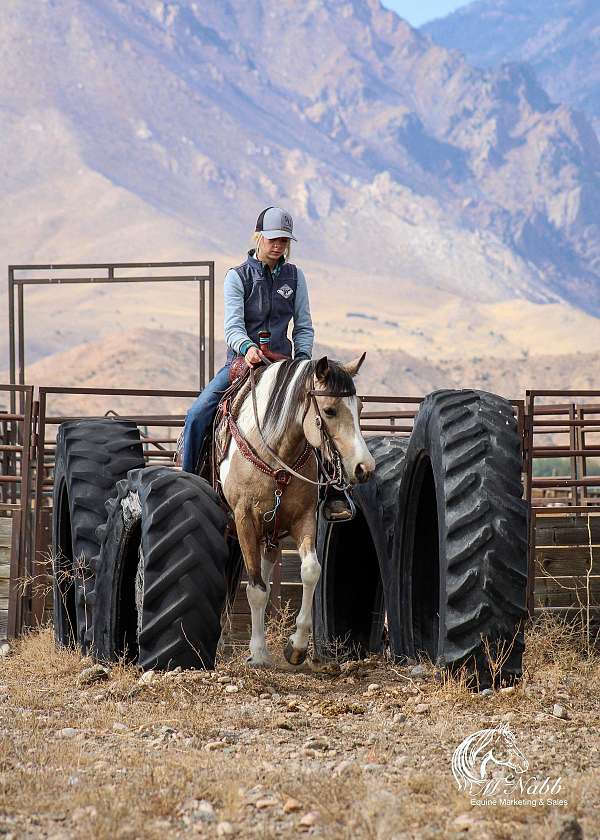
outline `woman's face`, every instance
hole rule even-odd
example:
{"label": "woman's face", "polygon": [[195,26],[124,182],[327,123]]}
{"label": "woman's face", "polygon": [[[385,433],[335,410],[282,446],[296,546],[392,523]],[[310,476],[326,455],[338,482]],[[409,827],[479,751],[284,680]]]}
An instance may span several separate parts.
{"label": "woman's face", "polygon": [[289,242],[289,238],[283,237],[269,239],[262,237],[260,243],[259,252],[261,259],[277,262],[287,249]]}

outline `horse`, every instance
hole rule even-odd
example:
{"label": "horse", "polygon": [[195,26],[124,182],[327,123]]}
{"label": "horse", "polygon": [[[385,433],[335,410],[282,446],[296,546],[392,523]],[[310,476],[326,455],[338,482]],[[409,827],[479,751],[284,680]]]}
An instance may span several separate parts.
{"label": "horse", "polygon": [[318,452],[338,466],[338,477],[350,485],[369,480],[376,466],[360,430],[359,419],[362,406],[356,394],[354,380],[365,358],[365,354],[344,366],[325,357],[316,360],[284,360],[275,362],[266,367],[252,390],[242,397],[232,435],[218,469],[221,492],[233,515],[239,543],[248,577],[247,592],[252,624],[248,663],[254,667],[273,664],[265,636],[264,621],[273,566],[281,557],[278,536],[288,532],[296,544],[301,560],[302,600],[295,627],[284,649],[284,656],[291,665],[300,666],[306,659],[312,616],[313,596],[321,571],[316,549],[318,490]]}
{"label": "horse", "polygon": [[529,768],[529,762],[517,746],[515,736],[505,723],[495,728],[479,730],[464,740],[455,751],[452,760],[452,772],[460,790],[476,793],[485,785],[488,780],[487,773],[490,762],[500,766],[505,766],[516,772],[523,773]]}

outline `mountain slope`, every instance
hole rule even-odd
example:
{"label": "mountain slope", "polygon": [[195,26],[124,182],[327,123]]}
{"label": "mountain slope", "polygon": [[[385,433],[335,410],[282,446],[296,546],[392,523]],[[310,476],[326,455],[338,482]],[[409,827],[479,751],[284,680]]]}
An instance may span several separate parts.
{"label": "mountain slope", "polygon": [[460,49],[471,63],[483,67],[492,67],[507,61],[527,62],[533,67],[541,83],[554,101],[567,103],[587,112],[598,131],[600,131],[600,5],[594,0],[480,0],[463,7],[449,16],[428,23],[421,29],[442,46]]}
{"label": "mountain slope", "polygon": [[[0,7],[0,105],[4,131],[0,137],[4,186],[9,195],[9,225],[0,227],[0,257],[7,261],[93,257],[158,257],[169,249],[173,259],[230,253],[246,241],[258,208],[276,201],[288,205],[296,215],[302,253],[343,270],[378,271],[394,279],[394,295],[411,286],[420,289],[424,305],[441,293],[457,294],[472,305],[521,298],[539,302],[565,299],[599,314],[600,237],[598,223],[600,148],[590,126],[566,107],[556,107],[522,68],[476,71],[457,55],[435,46],[375,0],[325,0],[307,3],[236,0],[201,5],[190,0],[94,0],[55,0],[38,4],[9,0]],[[46,188],[58,171],[65,172],[58,194]],[[77,195],[75,204],[60,199]]]}

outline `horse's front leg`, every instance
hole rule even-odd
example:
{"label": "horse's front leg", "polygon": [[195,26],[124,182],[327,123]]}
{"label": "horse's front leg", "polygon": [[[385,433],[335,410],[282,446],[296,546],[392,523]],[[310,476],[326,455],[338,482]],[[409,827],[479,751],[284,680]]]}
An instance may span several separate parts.
{"label": "horse's front leg", "polygon": [[[261,548],[261,575],[266,588],[264,592],[254,590],[248,594],[248,599],[251,606],[252,624],[252,633],[250,645],[251,655],[248,661],[253,665],[267,665],[272,663],[272,658],[266,642],[265,627],[265,614],[269,599],[271,588],[271,576],[274,565],[281,555],[280,548],[268,549],[263,542]],[[256,613],[253,608],[251,598],[256,602]]]}
{"label": "horse's front leg", "polygon": [[271,657],[266,644],[265,627],[265,612],[269,597],[270,589],[270,579],[275,557],[261,546],[258,536],[248,516],[236,523],[238,535],[248,576],[248,582],[246,592],[251,614],[251,624],[250,655],[247,661],[251,666],[262,666],[270,664]]}
{"label": "horse's front leg", "polygon": [[301,665],[306,659],[309,638],[312,625],[312,612],[314,592],[321,573],[321,567],[316,552],[315,544],[316,540],[316,523],[313,515],[304,519],[298,526],[290,529],[292,535],[296,541],[301,560],[302,600],[301,607],[296,620],[296,632],[290,636],[284,650],[284,655],[288,662],[294,665]]}

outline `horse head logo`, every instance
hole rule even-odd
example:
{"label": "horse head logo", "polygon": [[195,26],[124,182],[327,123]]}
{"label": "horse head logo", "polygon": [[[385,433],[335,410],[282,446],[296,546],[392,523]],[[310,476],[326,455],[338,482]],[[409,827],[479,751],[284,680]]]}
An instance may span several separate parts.
{"label": "horse head logo", "polygon": [[483,729],[464,739],[454,752],[452,760],[452,772],[460,790],[476,793],[487,783],[493,764],[506,767],[517,773],[523,773],[529,768],[529,762],[517,746],[515,736],[506,724],[502,724],[495,728]]}

